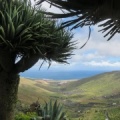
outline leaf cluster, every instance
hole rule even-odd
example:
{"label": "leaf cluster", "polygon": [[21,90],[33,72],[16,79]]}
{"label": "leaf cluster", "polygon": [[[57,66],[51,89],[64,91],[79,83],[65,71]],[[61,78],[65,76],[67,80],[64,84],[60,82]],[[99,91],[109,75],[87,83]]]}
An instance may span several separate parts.
{"label": "leaf cluster", "polygon": [[72,43],[71,40],[73,36],[70,32],[64,29],[62,29],[58,31],[58,29],[60,26],[60,24],[56,22],[57,21],[45,17],[42,12],[42,8],[34,7],[32,6],[30,1],[26,0],[0,0],[0,49],[2,50],[9,51],[14,54],[18,57],[24,57],[29,56],[29,58],[31,54],[39,57],[39,59],[43,59],[43,60],[51,62],[53,60],[59,62],[64,62],[68,59],[71,54],[72,50],[74,49],[73,45],[73,41]]}
{"label": "leaf cluster", "polygon": [[[68,11],[66,14],[65,12],[62,14],[57,14],[48,12],[44,13],[54,18],[64,18],[73,17],[72,19],[62,23],[62,28],[70,26],[73,26],[72,29],[75,29],[79,27],[89,26],[94,25],[100,23],[100,25],[98,26],[102,27],[102,30],[99,30],[106,34],[104,36],[104,37],[108,36],[108,40],[110,40],[115,34],[120,32],[120,6],[119,8],[120,1],[118,0],[91,0],[93,1],[87,0],[51,0],[38,0],[40,1],[36,4],[40,4],[45,1],[54,6],[59,8],[63,10],[64,9]],[[102,21],[102,25],[101,23]]]}
{"label": "leaf cluster", "polygon": [[[63,106],[59,103],[58,103],[57,99],[54,103],[51,99],[48,103],[46,102],[44,106],[43,105],[43,109],[41,106],[40,110],[42,110],[42,114],[41,115],[43,119],[44,120],[67,120],[66,115],[66,114],[63,109]],[[39,112],[39,109],[38,110]]]}

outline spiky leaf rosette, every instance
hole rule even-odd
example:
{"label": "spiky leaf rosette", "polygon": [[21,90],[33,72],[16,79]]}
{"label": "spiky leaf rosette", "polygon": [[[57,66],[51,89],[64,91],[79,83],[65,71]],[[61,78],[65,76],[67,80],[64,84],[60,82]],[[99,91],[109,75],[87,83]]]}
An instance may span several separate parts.
{"label": "spiky leaf rosette", "polygon": [[[66,111],[65,113],[63,107],[60,103],[59,104],[57,100],[53,102],[51,99],[47,104],[47,101],[44,107],[45,108],[41,107],[40,110],[42,110],[42,114],[41,115],[43,119],[48,120],[67,120],[66,113]],[[38,110],[39,112],[39,107]]]}
{"label": "spiky leaf rosette", "polygon": [[[49,62],[54,61],[62,63],[65,63],[66,61],[69,57],[70,56],[73,49],[73,44],[71,40],[73,36],[70,32],[62,28],[59,32],[58,29],[60,25],[61,24],[58,24],[53,20],[46,18],[45,17],[41,12],[42,10],[37,8],[33,8],[30,1],[26,0],[10,0],[12,1],[4,0],[0,0],[1,4],[0,5],[0,50],[3,52],[0,52],[1,58],[5,58],[0,61],[0,63],[8,72],[12,67],[14,71],[17,71],[17,73],[22,72],[28,69],[34,65],[39,59],[41,59]],[[15,64],[15,59],[18,57],[20,60],[16,63]],[[5,60],[3,60],[7,58],[4,57],[5,53],[8,59],[5,63]],[[5,67],[8,66],[10,67]]]}
{"label": "spiky leaf rosette", "polygon": [[40,1],[36,4],[40,4],[45,1],[56,7],[60,8],[61,9],[65,9],[69,12],[61,14],[47,13],[45,13],[55,18],[62,18],[73,17],[72,19],[67,21],[68,22],[64,22],[62,27],[66,27],[72,25],[73,25],[72,29],[75,29],[79,27],[95,25],[96,24],[101,22],[103,23],[99,26],[103,27],[101,31],[104,33],[105,31],[106,33],[104,37],[109,36],[108,40],[110,40],[115,34],[120,32],[120,9],[119,4],[120,6],[120,0],[38,0]]}

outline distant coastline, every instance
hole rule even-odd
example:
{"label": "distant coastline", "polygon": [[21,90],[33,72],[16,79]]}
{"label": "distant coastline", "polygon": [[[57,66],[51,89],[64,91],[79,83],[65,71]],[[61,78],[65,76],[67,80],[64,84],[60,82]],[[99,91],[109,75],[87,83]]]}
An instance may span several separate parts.
{"label": "distant coastline", "polygon": [[33,80],[37,80],[35,79],[40,80],[38,79],[45,80],[79,80],[85,78],[91,77],[102,73],[110,72],[111,71],[106,71],[103,70],[99,71],[56,71],[58,72],[54,71],[46,71],[48,72],[40,71],[28,71],[21,74],[21,77],[23,77]]}

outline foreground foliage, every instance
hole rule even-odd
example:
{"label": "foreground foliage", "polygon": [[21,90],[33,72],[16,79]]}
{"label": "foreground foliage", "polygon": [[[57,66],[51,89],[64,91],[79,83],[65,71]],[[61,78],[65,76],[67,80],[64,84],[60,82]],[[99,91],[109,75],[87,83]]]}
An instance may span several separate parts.
{"label": "foreground foliage", "polygon": [[19,113],[15,116],[15,120],[31,120],[32,118],[36,118],[37,114],[36,116],[36,113],[29,113],[25,114],[23,113]]}
{"label": "foreground foliage", "polygon": [[41,104],[37,101],[31,104],[29,108],[28,106],[26,110],[26,107],[22,107],[22,109],[16,108],[20,110],[16,113],[15,120],[104,120],[108,118],[111,120],[119,120],[120,118],[120,108],[116,107],[112,108],[92,108],[88,110],[86,110],[86,112],[80,114],[76,119],[74,117],[73,119],[71,118],[68,119],[66,115],[67,115],[65,111],[64,113],[63,105],[61,105],[61,104],[57,102],[57,100],[53,102],[51,99],[49,102],[45,102],[45,104]]}
{"label": "foreground foliage", "polygon": [[35,119],[42,120],[67,120],[66,115],[66,114],[63,109],[63,107],[59,102],[58,104],[57,100],[53,102],[51,99],[49,102],[45,102],[45,104],[43,105],[38,102],[38,101],[33,103],[33,104],[30,105],[27,110],[23,108],[20,110],[19,108],[19,112],[16,114],[15,119],[16,120],[31,120],[29,119],[34,120],[34,119],[37,120]]}
{"label": "foreground foliage", "polygon": [[58,104],[57,100],[53,103],[50,99],[50,102],[45,104],[43,111],[44,111],[43,114],[44,112],[43,117],[44,119],[55,120],[66,120],[65,112],[63,112],[63,106],[60,104]]}

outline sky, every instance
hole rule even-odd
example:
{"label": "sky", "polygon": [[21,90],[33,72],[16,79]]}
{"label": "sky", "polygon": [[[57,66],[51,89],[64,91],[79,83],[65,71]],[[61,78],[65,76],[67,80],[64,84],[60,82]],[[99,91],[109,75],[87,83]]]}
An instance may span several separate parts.
{"label": "sky", "polygon": [[[61,70],[65,71],[78,70],[115,70],[120,70],[120,35],[118,34],[113,37],[110,41],[107,41],[107,38],[102,37],[105,35],[100,32],[97,32],[102,29],[96,26],[98,26],[99,25],[93,26],[92,25],[92,29],[91,36],[87,44],[81,50],[80,47],[87,41],[88,37],[89,31],[88,27],[79,28],[72,31],[70,32],[74,33],[74,37],[73,40],[77,40],[76,51],[75,49],[73,53],[74,55],[70,57],[72,58],[68,60],[69,64],[61,64],[54,62],[52,62],[52,64],[49,70],[61,71]],[[58,9],[54,7],[51,7],[50,9],[50,5],[46,3],[42,4],[42,6],[48,11],[56,13],[60,13],[61,11]],[[34,70],[38,70],[40,66],[41,62],[40,60],[35,66],[30,69]],[[48,65],[46,62],[42,67],[41,69],[44,70],[48,70]],[[32,4],[34,4],[34,1],[32,0]]]}

